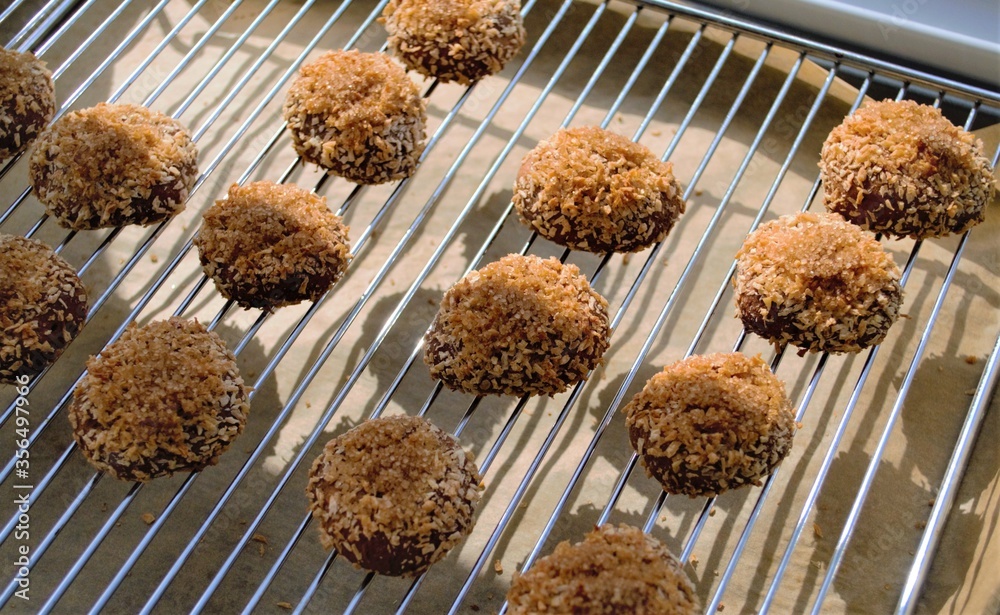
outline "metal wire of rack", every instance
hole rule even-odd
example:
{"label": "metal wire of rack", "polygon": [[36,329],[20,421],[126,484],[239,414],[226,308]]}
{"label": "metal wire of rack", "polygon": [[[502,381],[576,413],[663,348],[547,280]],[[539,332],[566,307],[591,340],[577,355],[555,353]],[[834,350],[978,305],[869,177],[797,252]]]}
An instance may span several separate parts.
{"label": "metal wire of rack", "polygon": [[[747,232],[779,213],[821,206],[816,144],[877,84],[899,97],[924,97],[973,131],[995,121],[1000,95],[807,40],[739,18],[673,2],[530,0],[523,6],[530,41],[504,72],[467,88],[423,82],[431,116],[428,145],[415,176],[391,186],[359,187],[320,174],[293,157],[280,118],[281,94],[301,64],[318,51],[338,47],[379,50],[386,37],[376,20],[386,2],[173,1],[19,1],[0,11],[0,38],[7,47],[33,51],[52,65],[62,113],[103,100],[129,100],[160,108],[188,124],[201,150],[201,171],[185,213],[156,227],[68,234],[46,218],[27,187],[24,155],[0,166],[1,231],[43,239],[76,266],[92,294],[86,329],[59,361],[29,383],[27,396],[3,391],[2,437],[13,439],[26,424],[32,471],[22,477],[16,453],[4,462],[3,486],[18,495],[29,480],[30,538],[22,537],[23,510],[4,515],[0,553],[12,563],[28,547],[30,562],[7,573],[0,600],[7,608],[64,612],[241,611],[442,612],[501,611],[511,569],[526,569],[561,539],[577,540],[593,523],[630,522],[659,536],[681,557],[709,613],[727,604],[753,611],[857,610],[867,577],[862,558],[889,569],[889,592],[872,602],[872,612],[913,612],[998,376],[1000,331],[988,331],[975,349],[988,357],[957,376],[975,385],[974,397],[947,400],[957,408],[920,469],[935,488],[912,489],[887,460],[907,435],[916,388],[923,394],[936,378],[924,372],[955,305],[971,302],[967,251],[979,254],[974,231],[954,240],[887,244],[902,260],[911,318],[897,325],[885,343],[856,358],[776,352],[742,332],[727,314],[733,254]],[[75,450],[63,413],[86,360],[129,326],[170,314],[202,318],[230,343],[253,390],[249,430],[213,469],[145,484],[120,484],[94,473]],[[330,436],[382,412],[419,414],[450,430],[475,453],[488,487],[475,529],[457,552],[415,580],[366,575],[318,547],[302,495],[307,466]],[[579,266],[611,303],[614,334],[606,363],[569,392],[551,399],[468,398],[433,384],[418,364],[422,339],[442,290],[476,267],[512,250],[558,256]],[[620,406],[661,364],[690,354],[731,348],[764,353],[795,399],[801,428],[793,454],[763,486],[702,501],[668,497],[640,473],[622,432]],[[528,233],[513,217],[508,190],[521,155],[557,128],[585,122],[627,132],[674,163],[690,208],[667,240],[640,254],[598,256],[565,251]],[[231,184],[264,178],[314,187],[351,225],[353,263],[347,276],[319,302],[266,314],[236,311],[208,287],[190,243],[203,210]],[[875,496],[895,504],[923,499],[923,509],[899,513],[927,525],[922,532],[885,531],[883,514],[867,520]],[[864,78],[852,89],[841,79],[860,70]],[[30,400],[30,419],[21,420],[18,398]],[[31,603],[15,596],[30,577]],[[885,475],[901,494],[885,494]],[[886,534],[873,552],[872,531]]]}

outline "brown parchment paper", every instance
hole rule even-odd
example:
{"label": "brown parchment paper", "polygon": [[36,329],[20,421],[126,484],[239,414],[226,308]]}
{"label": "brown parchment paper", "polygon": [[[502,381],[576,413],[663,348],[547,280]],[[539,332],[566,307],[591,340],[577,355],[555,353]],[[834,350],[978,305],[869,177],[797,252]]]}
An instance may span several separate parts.
{"label": "brown parchment paper", "polygon": [[[257,387],[247,432],[220,463],[198,476],[109,603],[109,612],[132,612],[147,599],[260,442],[266,447],[158,603],[161,613],[190,609],[273,491],[285,484],[208,604],[213,612],[240,610],[305,517],[305,469],[327,438],[356,424],[375,409],[432,319],[442,293],[462,275],[503,217],[520,157],[562,123],[632,11],[627,4],[609,4],[574,60],[539,102],[565,55],[600,5],[575,2],[478,138],[476,131],[561,5],[540,0],[526,18],[530,43],[502,74],[479,83],[419,170],[369,236],[367,230],[394,187],[370,187],[353,196],[346,217],[353,241],[367,237],[350,270],[267,378],[259,379],[310,306],[284,308],[267,319],[238,357],[243,374]],[[799,69],[777,114],[734,190],[730,186],[798,54],[774,46],[708,162],[701,164],[765,44],[742,36],[727,50],[730,34],[676,18],[608,126],[633,136],[681,56],[690,57],[639,140],[659,154],[684,127],[670,158],[682,186],[699,173],[687,209],[620,318],[605,364],[591,376],[559,428],[553,432],[568,395],[528,401],[491,461],[477,527],[462,546],[430,571],[410,606],[413,613],[441,613],[450,606],[547,437],[552,442],[460,611],[498,611],[511,578],[535,543],[668,300],[673,306],[623,396],[627,401],[653,373],[686,353],[760,207],[770,198],[767,219],[803,208],[816,178],[819,147],[856,98],[856,90],[835,78],[793,157],[787,157],[829,73],[807,60]],[[982,366],[1000,328],[1000,212],[994,202],[985,224],[974,230],[874,479],[874,484],[823,612],[883,614],[893,609]],[[281,92],[224,157],[218,155],[338,3],[318,2],[199,139],[203,170],[218,164],[181,215],[158,236],[32,398],[33,408],[48,410],[161,276],[166,279],[138,315],[139,323],[165,317],[178,308],[202,277],[195,253],[181,251],[198,226],[201,212],[246,170],[280,125]],[[907,285],[904,313],[876,357],[771,610],[790,614],[809,609],[959,241],[951,238],[922,244]],[[791,455],[781,467],[723,597],[726,613],[758,610],[862,370],[865,355],[829,358],[807,409]],[[920,605],[923,614],[1000,611],[998,511],[1000,504],[1000,420],[994,400]],[[90,606],[140,541],[173,500],[184,476],[143,486],[59,606],[71,613]],[[620,414],[615,412],[542,552],[548,553],[559,539],[577,540],[597,521],[631,455]],[[749,489],[720,496],[686,567],[704,603],[711,599],[761,490]],[[36,595],[51,591],[131,488],[101,479],[32,574]],[[574,125],[601,123],[664,20],[649,9],[639,16],[610,65],[570,121]],[[283,1],[180,118],[198,131],[302,4]],[[260,602],[260,612],[276,612],[297,603],[326,558],[310,525]],[[174,1],[82,96],[77,107],[108,98],[193,5]],[[171,113],[265,5],[254,0],[244,4],[152,106]],[[121,96],[128,102],[143,102],[228,5],[214,0],[204,7]],[[35,507],[39,536],[49,529],[93,475],[80,455],[74,453]],[[483,463],[516,409],[516,401],[491,398],[479,403],[460,439]],[[82,276],[94,298],[103,294],[151,231],[126,228]],[[670,497],[660,513],[653,533],[680,554],[706,502]],[[309,605],[310,613],[343,610],[365,575],[335,560]],[[649,252],[611,258],[594,284],[618,312],[647,259]],[[658,497],[658,487],[637,469],[626,484],[609,520],[642,525]],[[132,8],[57,83],[62,96],[79,84],[143,14]],[[385,407],[388,413],[419,412],[433,386],[418,358]],[[731,350],[740,333],[727,290],[695,352]],[[798,404],[806,394],[819,357],[785,354],[777,371]],[[391,612],[409,586],[408,580],[375,578],[358,612]],[[61,412],[32,452],[39,472],[49,468],[71,439]],[[361,1],[350,7],[312,54],[344,45],[374,5]],[[435,399],[426,416],[447,430],[455,430],[471,399],[445,390]],[[285,135],[249,176],[277,181],[295,160]],[[486,261],[522,248],[530,234],[511,216],[485,252]],[[430,134],[434,134],[464,90],[444,84],[429,97]],[[258,312],[230,311],[217,328],[233,348],[254,325]],[[210,283],[182,313],[210,322],[224,305]],[[79,268],[109,234],[79,233],[63,252]],[[383,340],[379,331],[445,240],[445,249]],[[42,207],[31,197],[0,231],[25,233]],[[337,409],[297,470],[283,478],[309,435],[331,405]],[[353,186],[334,179],[318,187],[335,209],[351,194]],[[685,119],[722,54],[729,54],[696,114]],[[376,51],[386,36],[376,23],[357,40],[362,50]],[[312,168],[295,167],[287,179],[311,188],[322,177]],[[26,184],[23,160],[2,183],[5,197]],[[100,1],[75,33],[94,28],[112,4]],[[348,392],[342,387],[375,342],[381,345]],[[573,253],[568,259],[591,276],[600,257]],[[58,245],[66,232],[47,222],[37,237]],[[67,38],[45,56],[54,65],[74,50]],[[905,264],[913,243],[887,242],[899,265]],[[767,344],[750,337],[742,350],[774,356]],[[544,256],[561,254],[559,247],[537,240],[530,250]],[[501,161],[503,149],[535,106],[538,110]],[[379,286],[368,285],[405,239]],[[723,201],[726,209],[707,240],[698,244]],[[678,292],[671,295],[697,246],[701,250]],[[991,153],[1000,140],[996,129],[980,133]],[[372,296],[355,315],[351,310],[366,291]],[[475,137],[463,164],[451,166]]]}

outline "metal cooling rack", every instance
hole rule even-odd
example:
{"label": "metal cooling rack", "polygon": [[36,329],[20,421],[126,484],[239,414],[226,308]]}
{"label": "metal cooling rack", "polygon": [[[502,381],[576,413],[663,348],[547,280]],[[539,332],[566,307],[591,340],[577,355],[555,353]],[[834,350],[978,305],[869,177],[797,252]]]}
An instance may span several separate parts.
{"label": "metal cooling rack", "polygon": [[[904,282],[928,308],[896,327],[884,345],[852,358],[782,354],[743,334],[731,317],[732,256],[745,234],[767,218],[820,204],[816,142],[875,89],[940,105],[957,122],[973,130],[994,122],[1000,97],[995,93],[823,45],[728,15],[680,4],[530,0],[523,6],[530,41],[503,73],[466,89],[423,82],[430,109],[429,143],[416,176],[393,186],[364,188],[323,176],[295,161],[279,115],[284,89],[302,62],[325,48],[384,46],[380,2],[124,1],[20,1],[0,9],[0,41],[8,48],[33,51],[48,62],[55,76],[61,113],[103,100],[140,102],[181,118],[199,143],[201,172],[185,213],[156,227],[69,234],[47,219],[27,187],[24,155],[0,166],[0,231],[43,239],[77,267],[92,297],[87,327],[64,357],[28,384],[28,394],[1,391],[4,442],[28,437],[31,471],[21,476],[17,452],[3,457],[3,501],[28,494],[28,516],[5,504],[0,552],[6,565],[28,548],[28,567],[5,566],[0,604],[28,612],[251,612],[500,612],[511,574],[596,523],[628,521],[660,536],[684,561],[708,613],[732,603],[742,611],[802,612],[852,606],[850,593],[837,585],[852,557],[872,556],[864,515],[884,493],[879,482],[913,388],[936,376],[922,372],[973,232],[953,241],[891,244],[904,266]],[[145,484],[122,484],[93,473],[75,449],[63,414],[86,357],[118,337],[127,325],[171,314],[201,318],[229,342],[253,391],[249,429],[215,468]],[[474,531],[457,551],[416,580],[367,576],[319,547],[302,496],[308,465],[330,436],[382,411],[421,414],[456,434],[475,454],[488,486]],[[483,262],[520,249],[577,263],[611,303],[615,334],[606,364],[570,392],[551,399],[474,399],[435,387],[420,362],[420,340],[443,290]],[[802,427],[793,454],[763,486],[703,501],[667,497],[641,473],[622,433],[620,406],[663,364],[691,353],[733,349],[765,354],[794,397]],[[598,123],[641,140],[674,163],[690,206],[665,242],[631,257],[568,253],[529,234],[513,217],[508,193],[521,155],[557,128],[561,124]],[[201,214],[232,183],[265,178],[311,186],[350,222],[353,260],[349,274],[320,302],[263,315],[224,304],[201,274],[190,244]],[[876,554],[906,573],[887,588],[900,613],[913,611],[999,373],[999,332],[981,332],[998,343],[975,369],[975,395],[962,398],[932,475],[934,502],[922,532],[887,531]],[[842,515],[824,514],[823,497],[848,495]],[[867,446],[860,466],[844,466],[842,454]],[[30,603],[17,598],[19,572],[30,579]],[[945,269],[934,274],[929,263],[944,249]]]}

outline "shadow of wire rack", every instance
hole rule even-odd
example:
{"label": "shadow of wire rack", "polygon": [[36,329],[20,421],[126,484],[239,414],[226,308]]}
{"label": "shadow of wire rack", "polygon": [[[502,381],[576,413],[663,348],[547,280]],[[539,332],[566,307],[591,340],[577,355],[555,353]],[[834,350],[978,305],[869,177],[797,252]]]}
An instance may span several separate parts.
{"label": "shadow of wire rack", "polygon": [[[780,214],[823,206],[815,162],[824,137],[874,86],[942,107],[954,123],[976,130],[994,122],[998,93],[885,63],[686,4],[531,0],[523,6],[530,40],[504,72],[467,88],[418,80],[429,101],[429,145],[415,177],[395,185],[363,188],[323,176],[295,159],[279,113],[284,91],[301,62],[329,48],[382,49],[386,35],[376,20],[385,2],[57,1],[13,1],[0,11],[0,39],[6,47],[36,52],[55,73],[61,113],[105,100],[139,102],[176,116],[191,129],[199,145],[201,174],[185,212],[161,226],[69,234],[49,220],[28,190],[24,155],[0,167],[0,231],[31,236],[51,244],[80,271],[93,305],[84,331],[58,363],[29,384],[30,472],[17,477],[14,452],[3,457],[2,604],[11,611],[104,612],[498,612],[513,572],[604,521],[644,526],[682,558],[707,611],[836,612],[910,612],[917,601],[997,378],[1000,299],[997,294],[996,206],[986,226],[958,239],[886,243],[906,272],[907,314],[881,347],[853,357],[782,354],[742,332],[731,311],[732,256],[751,228]],[[226,338],[254,389],[248,430],[212,469],[140,485],[121,483],[94,473],[73,446],[64,408],[86,360],[133,323],[171,315],[200,318]],[[320,548],[306,511],[303,491],[308,465],[329,437],[379,412],[424,414],[474,451],[487,485],[475,529],[457,551],[416,580],[368,576]],[[470,269],[516,250],[560,257],[577,265],[610,301],[615,332],[605,364],[571,392],[547,399],[474,399],[435,387],[422,366],[420,341],[444,290]],[[666,498],[635,464],[618,410],[654,372],[689,353],[735,349],[764,355],[789,387],[802,424],[792,455],[764,485],[708,499]],[[512,213],[509,193],[521,156],[560,125],[601,124],[641,141],[673,163],[690,206],[665,243],[629,257],[568,253],[529,234]],[[190,243],[203,211],[232,184],[261,178],[313,187],[350,223],[353,259],[349,274],[321,301],[264,315],[227,305],[204,278]],[[16,442],[15,391],[1,390],[4,442]],[[29,483],[27,514],[8,503]],[[28,581],[30,602],[14,595]],[[26,548],[28,567],[13,565]],[[997,164],[995,135],[987,153]]]}

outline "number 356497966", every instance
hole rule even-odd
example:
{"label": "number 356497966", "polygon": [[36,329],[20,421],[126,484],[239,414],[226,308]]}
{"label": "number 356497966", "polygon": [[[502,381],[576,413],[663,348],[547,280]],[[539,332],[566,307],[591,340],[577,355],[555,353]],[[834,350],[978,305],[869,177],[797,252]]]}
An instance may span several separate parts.
{"label": "number 356497966", "polygon": [[16,380],[18,386],[16,391],[18,396],[15,402],[15,433],[16,437],[15,446],[17,453],[16,468],[27,471],[28,449],[30,438],[30,415],[28,395],[29,391],[27,384],[30,378],[26,375],[20,375]]}

